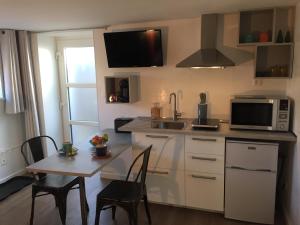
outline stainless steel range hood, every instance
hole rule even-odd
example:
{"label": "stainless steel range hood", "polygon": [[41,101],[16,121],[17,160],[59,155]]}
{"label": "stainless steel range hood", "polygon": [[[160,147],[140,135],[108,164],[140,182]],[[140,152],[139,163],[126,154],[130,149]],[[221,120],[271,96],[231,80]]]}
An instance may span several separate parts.
{"label": "stainless steel range hood", "polygon": [[235,66],[235,63],[231,59],[227,57],[217,48],[218,44],[217,41],[219,40],[218,35],[223,35],[219,31],[224,29],[219,29],[223,24],[218,23],[218,14],[207,14],[202,16],[201,35],[201,49],[199,50],[176,65],[176,67],[185,67],[198,69],[201,68],[223,68],[231,66]]}

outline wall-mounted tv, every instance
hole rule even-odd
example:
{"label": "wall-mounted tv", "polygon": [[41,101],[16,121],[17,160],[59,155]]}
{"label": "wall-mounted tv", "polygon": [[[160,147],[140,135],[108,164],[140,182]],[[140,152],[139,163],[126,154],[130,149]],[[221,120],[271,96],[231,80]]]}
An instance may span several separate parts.
{"label": "wall-mounted tv", "polygon": [[125,32],[116,32],[104,33],[104,37],[107,57],[108,65],[110,68],[133,67],[149,67],[162,66],[163,64],[162,42],[161,37],[161,29],[156,29],[154,30],[131,31]]}

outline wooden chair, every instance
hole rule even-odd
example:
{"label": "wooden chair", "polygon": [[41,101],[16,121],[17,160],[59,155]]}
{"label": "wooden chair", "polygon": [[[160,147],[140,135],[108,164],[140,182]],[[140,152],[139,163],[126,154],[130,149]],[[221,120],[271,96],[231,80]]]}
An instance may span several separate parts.
{"label": "wooden chair", "polygon": [[[117,180],[113,181],[107,186],[97,195],[96,212],[95,221],[95,225],[99,224],[101,210],[112,208],[112,219],[115,219],[116,208],[117,206],[121,207],[127,211],[129,219],[130,225],[137,225],[138,213],[137,207],[141,200],[144,200],[144,204],[149,223],[151,225],[151,218],[149,210],[146,188],[145,183],[150,152],[152,145],[145,150],[136,157],[129,170],[125,181]],[[134,181],[129,181],[130,174],[134,166],[137,161],[143,155],[143,162],[141,167]],[[138,182],[139,176],[140,180]]]}
{"label": "wooden chair", "polygon": [[[35,198],[38,197],[51,194],[53,195],[55,199],[56,205],[59,209],[60,216],[63,225],[65,225],[66,217],[66,212],[67,198],[68,192],[72,189],[77,189],[80,187],[74,187],[75,185],[79,185],[79,177],[71,176],[65,176],[49,174],[40,173],[35,176],[34,174],[35,181],[32,185],[32,203],[31,210],[30,225],[33,225]],[[57,152],[58,150],[57,146],[53,138],[48,136],[44,135],[42,136],[38,136],[25,141],[21,147],[21,152],[28,166],[30,164],[27,156],[25,152],[28,145],[34,162],[40,161],[40,160],[44,159],[43,144],[43,139],[51,141],[55,148]],[[87,210],[89,210],[88,204],[86,200]],[[37,194],[41,192],[44,193]]]}

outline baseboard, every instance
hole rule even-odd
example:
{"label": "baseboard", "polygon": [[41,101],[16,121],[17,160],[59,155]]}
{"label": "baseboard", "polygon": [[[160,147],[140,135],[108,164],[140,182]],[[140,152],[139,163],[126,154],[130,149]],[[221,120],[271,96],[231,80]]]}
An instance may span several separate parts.
{"label": "baseboard", "polygon": [[21,170],[15,172],[4,178],[0,179],[0,184],[5,182],[10,179],[16,176],[22,175],[26,173],[26,170],[25,169],[21,169]]}
{"label": "baseboard", "polygon": [[282,205],[284,219],[286,224],[287,225],[294,225],[291,219],[287,209],[285,205],[283,207]]}

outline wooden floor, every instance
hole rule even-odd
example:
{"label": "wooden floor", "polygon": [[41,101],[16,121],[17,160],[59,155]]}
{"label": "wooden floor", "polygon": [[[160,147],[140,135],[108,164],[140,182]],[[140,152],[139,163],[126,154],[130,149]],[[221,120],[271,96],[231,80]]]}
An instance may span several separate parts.
{"label": "wooden floor", "polygon": [[[154,225],[253,225],[250,223],[240,222],[232,220],[224,219],[223,215],[214,213],[203,212],[198,210],[194,210],[154,204],[150,204],[150,210],[153,222],[151,223]],[[18,192],[0,203],[0,225],[28,225],[31,205],[31,187],[29,186]],[[54,198],[50,195],[37,198],[35,212],[34,224],[39,225],[61,225],[58,209],[55,206]],[[94,225],[95,207],[95,203],[96,195],[107,182],[107,181],[100,179],[98,175],[96,175],[92,178],[86,179],[87,196],[90,207],[89,218],[89,225]],[[81,225],[81,218],[79,202],[79,194],[78,190],[74,190],[69,193],[68,199],[67,220],[67,225]],[[111,218],[111,211],[108,210],[101,213],[100,224],[103,225],[129,225],[127,215],[123,210],[118,208],[115,222]],[[148,225],[143,207],[143,204],[140,204],[139,221],[139,225]],[[285,225],[281,216],[277,214],[276,225]]]}

